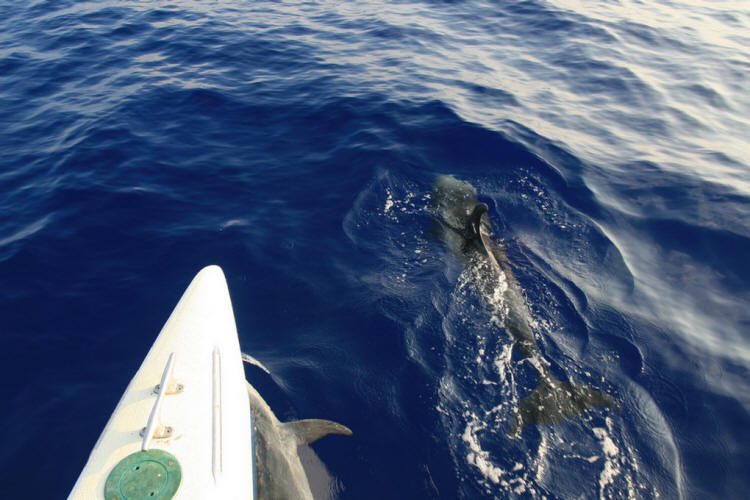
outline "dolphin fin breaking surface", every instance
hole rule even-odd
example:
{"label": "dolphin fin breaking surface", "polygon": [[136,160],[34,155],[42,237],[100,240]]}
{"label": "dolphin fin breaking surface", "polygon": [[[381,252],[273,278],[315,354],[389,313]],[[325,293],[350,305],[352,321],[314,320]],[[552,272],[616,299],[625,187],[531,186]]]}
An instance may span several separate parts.
{"label": "dolphin fin breaking surface", "polygon": [[[518,437],[526,426],[537,423],[555,423],[576,417],[594,407],[604,406],[620,409],[612,396],[597,391],[587,385],[560,381],[547,368],[548,363],[539,349],[531,327],[532,318],[519,283],[515,278],[504,250],[492,237],[492,228],[488,215],[488,205],[478,202],[476,189],[469,183],[448,175],[441,175],[436,179],[431,196],[431,208],[442,230],[440,235],[444,245],[462,261],[465,267],[473,267],[477,291],[485,297],[485,303],[498,317],[502,317],[505,329],[513,339],[515,350],[530,361],[539,378],[538,385],[532,393],[522,399],[509,433],[509,437]],[[490,300],[499,290],[502,295],[503,308]],[[501,281],[506,284],[499,289]]]}
{"label": "dolphin fin breaking surface", "polygon": [[252,356],[243,352],[241,355],[243,362],[256,366],[271,376],[271,373],[269,369],[265,367],[262,363]]}
{"label": "dolphin fin breaking surface", "polygon": [[310,444],[330,434],[352,435],[352,431],[344,425],[329,420],[319,419],[305,419],[281,424],[297,437],[297,442],[299,445],[306,444]]}
{"label": "dolphin fin breaking surface", "polygon": [[329,434],[352,435],[352,431],[345,426],[328,420],[309,419],[284,423],[280,422],[269,406],[252,385],[246,381],[249,404],[253,418],[254,436],[253,444],[257,495],[258,500],[278,500],[282,499],[313,500],[310,484],[299,455],[299,447],[313,442]]}

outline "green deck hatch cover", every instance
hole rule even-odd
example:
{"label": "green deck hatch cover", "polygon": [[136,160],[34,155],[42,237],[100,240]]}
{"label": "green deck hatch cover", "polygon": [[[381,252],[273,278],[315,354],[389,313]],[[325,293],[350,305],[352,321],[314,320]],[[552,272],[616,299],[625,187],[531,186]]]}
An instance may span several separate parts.
{"label": "green deck hatch cover", "polygon": [[180,485],[182,475],[180,464],[174,456],[162,450],[152,449],[131,454],[120,461],[113,469],[107,478],[105,485],[105,500],[168,500],[173,498]]}

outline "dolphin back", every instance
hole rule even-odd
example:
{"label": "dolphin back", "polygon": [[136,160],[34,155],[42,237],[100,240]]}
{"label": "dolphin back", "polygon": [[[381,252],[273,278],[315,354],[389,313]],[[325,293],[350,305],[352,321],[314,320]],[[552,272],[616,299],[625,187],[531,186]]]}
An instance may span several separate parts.
{"label": "dolphin back", "polygon": [[[518,437],[526,426],[538,423],[556,423],[577,417],[592,408],[604,406],[620,409],[614,399],[607,394],[598,392],[587,385],[560,381],[545,368],[546,361],[536,342],[532,328],[532,318],[521,287],[514,276],[512,268],[504,249],[494,238],[487,204],[478,201],[476,188],[469,183],[448,175],[438,175],[431,191],[430,211],[442,227],[442,242],[467,266],[476,266],[473,273],[476,289],[481,295],[488,297],[487,304],[503,318],[504,328],[513,338],[515,350],[524,358],[530,359],[539,377],[539,383],[535,390],[522,400],[510,429],[509,437]],[[499,308],[492,299],[499,291],[503,296],[503,306]],[[499,288],[501,280],[505,285]]]}
{"label": "dolphin back", "polygon": [[459,180],[451,175],[439,175],[432,188],[431,197],[431,206],[433,214],[445,225],[463,235],[470,221],[471,214],[478,202],[476,189],[468,182]]}
{"label": "dolphin back", "polygon": [[280,422],[271,409],[258,392],[250,383],[246,382],[250,409],[253,417],[254,437],[254,456],[257,500],[313,500],[313,493],[299,454],[300,445],[309,444],[329,434],[351,435],[352,431],[345,426],[328,420],[309,419],[284,423]]}

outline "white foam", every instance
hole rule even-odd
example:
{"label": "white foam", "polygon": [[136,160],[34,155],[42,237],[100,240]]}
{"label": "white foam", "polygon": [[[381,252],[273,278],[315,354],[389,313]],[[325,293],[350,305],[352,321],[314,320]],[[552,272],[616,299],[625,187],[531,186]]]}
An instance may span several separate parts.
{"label": "white foam", "polygon": [[619,454],[619,450],[610,437],[606,429],[597,427],[592,429],[592,431],[599,441],[605,456],[604,459],[604,466],[600,474],[599,480],[600,498],[605,498],[604,492],[606,487],[614,484],[614,479],[621,473],[616,458]]}
{"label": "white foam", "polygon": [[387,194],[387,198],[385,202],[384,211],[387,214],[394,205],[392,194],[389,188],[386,190]]}
{"label": "white foam", "polygon": [[496,484],[500,482],[500,477],[505,474],[505,471],[493,464],[487,451],[482,449],[476,433],[486,428],[486,424],[480,421],[476,414],[467,411],[466,415],[470,416],[462,436],[463,440],[467,443],[471,451],[467,455],[467,462],[479,469],[483,476]]}
{"label": "white foam", "polygon": [[594,433],[600,441],[602,445],[603,450],[607,456],[613,457],[619,454],[619,450],[607,433],[606,429],[600,428],[594,428],[593,431]]}
{"label": "white foam", "polygon": [[517,495],[519,495],[525,492],[527,488],[526,482],[519,478],[512,480],[511,483],[515,482],[518,484],[514,487],[513,492]]}

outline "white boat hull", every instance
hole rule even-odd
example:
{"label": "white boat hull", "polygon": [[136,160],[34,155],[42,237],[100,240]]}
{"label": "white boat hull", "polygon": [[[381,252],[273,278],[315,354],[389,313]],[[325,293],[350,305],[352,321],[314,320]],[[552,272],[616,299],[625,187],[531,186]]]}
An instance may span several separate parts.
{"label": "white boat hull", "polygon": [[154,432],[145,447],[166,451],[178,459],[181,470],[181,480],[174,499],[252,499],[254,494],[253,451],[252,423],[236,327],[227,285],[222,270],[216,266],[208,266],[196,276],[175,308],[126,390],[95,446],[69,497],[73,500],[104,499],[105,484],[109,475],[120,461],[144,447],[143,431],[152,415],[157,399],[157,388],[169,359],[173,353],[172,375],[167,382],[167,392],[158,405],[158,412],[153,416]]}

